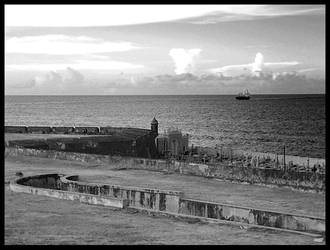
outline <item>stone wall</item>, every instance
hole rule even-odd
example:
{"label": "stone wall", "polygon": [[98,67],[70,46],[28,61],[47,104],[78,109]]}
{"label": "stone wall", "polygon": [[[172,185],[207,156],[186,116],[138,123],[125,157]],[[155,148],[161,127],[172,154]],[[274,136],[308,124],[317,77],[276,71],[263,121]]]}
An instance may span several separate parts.
{"label": "stone wall", "polygon": [[45,134],[49,133],[56,134],[80,134],[103,135],[111,135],[123,133],[136,134],[136,133],[143,134],[148,134],[152,131],[148,129],[133,128],[111,127],[96,127],[84,126],[70,127],[36,126],[5,126],[5,133],[38,133]]}
{"label": "stone wall", "polygon": [[304,171],[303,172],[291,170],[266,168],[260,167],[256,168],[223,164],[212,165],[200,164],[184,163],[180,162],[179,164],[180,173],[201,176],[218,178],[232,181],[245,182],[253,184],[258,183],[281,186],[286,186],[302,190],[313,190],[319,192],[325,192],[326,183],[325,182],[325,174],[321,173]]}
{"label": "stone wall", "polygon": [[[9,133],[27,133],[50,134],[73,134],[96,135],[94,136],[75,138],[54,138],[19,140],[13,140],[6,142],[7,146],[13,147],[17,146],[22,147],[63,151],[70,152],[74,152],[94,154],[104,154],[128,156],[135,156],[147,158],[158,158],[158,154],[154,140],[155,136],[150,133],[150,130],[145,129],[133,128],[95,127],[31,127],[9,126],[5,126],[5,131]],[[107,138],[106,135],[110,135]]]}

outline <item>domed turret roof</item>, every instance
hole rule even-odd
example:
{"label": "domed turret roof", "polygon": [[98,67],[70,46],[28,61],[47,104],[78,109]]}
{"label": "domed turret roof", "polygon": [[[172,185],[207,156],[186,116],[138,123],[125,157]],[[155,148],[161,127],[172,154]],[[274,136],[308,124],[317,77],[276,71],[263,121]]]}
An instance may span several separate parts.
{"label": "domed turret roof", "polygon": [[158,121],[154,118],[156,117],[154,117],[151,123],[152,124],[158,124]]}

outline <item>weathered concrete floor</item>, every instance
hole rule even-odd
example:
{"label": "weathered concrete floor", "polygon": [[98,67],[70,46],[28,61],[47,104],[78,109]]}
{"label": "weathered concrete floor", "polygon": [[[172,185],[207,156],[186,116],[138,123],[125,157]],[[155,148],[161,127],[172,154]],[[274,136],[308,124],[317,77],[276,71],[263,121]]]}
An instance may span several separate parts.
{"label": "weathered concrete floor", "polygon": [[6,187],[5,196],[5,244],[73,244],[188,244],[301,244],[321,244],[314,242],[312,237],[288,233],[263,230],[244,230],[227,225],[204,224],[200,223],[189,223],[168,218],[152,217],[141,214],[131,214],[121,211],[114,211],[104,207],[88,205],[77,202],[61,200],[53,198],[11,192]]}
{"label": "weathered concrete floor", "polygon": [[[260,230],[242,230],[236,227],[197,223],[193,224],[172,219],[151,217],[140,214],[129,214],[123,211],[113,211],[108,208],[88,205],[75,202],[55,199],[47,197],[16,193],[10,191],[7,184],[5,192],[5,244],[320,244],[313,241],[312,237],[290,233]],[[161,173],[137,170],[131,171],[108,171],[106,167],[74,162],[31,157],[22,157],[12,158],[5,158],[5,180],[7,181],[15,178],[15,172],[21,171],[26,175],[49,173],[80,174],[84,180],[104,181],[124,185],[148,186],[162,188],[183,190],[187,196],[201,199],[202,194],[204,200],[214,200],[231,202],[236,204],[250,200],[249,205],[263,203],[274,209],[275,201],[270,200],[270,196],[278,201],[286,202],[293,211],[294,206],[298,206],[295,212],[300,209],[308,212],[320,210],[325,214],[324,195],[293,192],[287,189],[283,190],[221,182],[192,176],[168,175]],[[289,191],[290,195],[284,194]],[[264,197],[266,201],[262,201]]]}
{"label": "weathered concrete floor", "polygon": [[130,170],[128,171],[110,171],[105,175],[96,171],[92,175],[88,175],[82,172],[80,175],[82,181],[93,182],[100,182],[112,184],[146,187],[164,189],[168,189],[176,191],[183,191],[185,197],[207,201],[212,201],[216,202],[246,206],[258,209],[262,209],[316,216],[325,217],[325,195],[312,193],[304,193],[286,188],[274,188],[245,184],[234,183],[218,180],[192,176],[186,176],[178,174],[167,174],[142,170]]}

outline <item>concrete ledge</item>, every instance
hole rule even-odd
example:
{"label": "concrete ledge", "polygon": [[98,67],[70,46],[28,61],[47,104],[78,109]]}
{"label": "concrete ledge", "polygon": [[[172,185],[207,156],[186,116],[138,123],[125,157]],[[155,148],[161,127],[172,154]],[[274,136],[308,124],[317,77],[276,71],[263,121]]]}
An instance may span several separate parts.
{"label": "concrete ledge", "polygon": [[59,174],[46,174],[42,175],[30,176],[21,178],[10,183],[10,189],[13,191],[47,196],[55,198],[70,200],[77,200],[83,203],[120,208],[132,208],[149,212],[159,212],[175,216],[179,216],[195,218],[202,220],[210,220],[222,222],[243,223],[244,225],[302,232],[313,234],[325,234],[325,219],[318,217],[269,211],[240,206],[183,198],[183,193],[176,191],[152,189],[148,189],[136,187],[127,187],[104,184],[79,182],[79,175],[74,175],[66,176]]}
{"label": "concrete ledge", "polygon": [[116,197],[123,199],[127,199],[129,203],[129,206],[134,206],[143,208],[150,209],[157,211],[163,211],[178,212],[179,199],[183,196],[183,192],[168,190],[153,189],[137,187],[127,186],[112,185],[99,183],[92,183],[80,182],[78,181],[79,177],[75,175],[73,176],[63,176],[60,178],[61,188],[62,190],[66,190],[74,192],[87,193],[91,193],[97,195]]}
{"label": "concrete ledge", "polygon": [[179,208],[179,213],[182,214],[214,219],[232,221],[240,222],[255,225],[299,231],[314,233],[321,233],[325,232],[325,218],[323,218],[312,216],[284,213],[276,211],[272,211],[225,204],[204,201],[189,199],[180,199]]}
{"label": "concrete ledge", "polygon": [[110,186],[113,188],[118,188],[122,189],[138,191],[143,192],[161,193],[165,194],[178,196],[182,197],[183,196],[183,192],[179,191],[168,190],[162,189],[154,189],[139,187],[131,186],[111,185],[103,183],[96,183],[90,182],[88,183],[79,181],[79,176],[77,175],[72,175],[70,176],[63,176],[60,178],[62,183],[75,183],[81,185],[88,185],[100,187],[105,185]]}
{"label": "concrete ledge", "polygon": [[245,229],[245,230],[257,228],[262,229],[272,230],[276,231],[302,234],[308,236],[314,237],[318,237],[322,236],[322,233],[312,233],[300,231],[271,227],[267,226],[257,225],[248,224],[240,222],[224,220],[214,219],[210,218],[184,214],[166,212],[149,210],[130,206],[129,208],[128,206],[128,211],[132,211],[143,212],[147,213],[149,215],[159,216],[163,216],[171,218],[180,219],[191,223],[192,222],[196,222],[196,223],[200,222],[217,224],[222,225],[227,225],[236,226]]}
{"label": "concrete ledge", "polygon": [[[111,197],[107,197],[89,194],[80,193],[60,190],[56,189],[36,187],[30,186],[28,185],[18,184],[18,182],[22,183],[25,180],[30,180],[34,177],[24,177],[26,178],[19,179],[10,183],[10,189],[15,192],[18,192],[39,195],[55,198],[75,201],[76,200],[80,202],[95,205],[110,206],[108,207],[120,208],[122,209],[128,207],[128,201],[124,199],[117,198]],[[41,176],[36,176],[38,179],[43,176],[46,178],[50,175],[39,175]],[[27,183],[30,184],[32,183]]]}

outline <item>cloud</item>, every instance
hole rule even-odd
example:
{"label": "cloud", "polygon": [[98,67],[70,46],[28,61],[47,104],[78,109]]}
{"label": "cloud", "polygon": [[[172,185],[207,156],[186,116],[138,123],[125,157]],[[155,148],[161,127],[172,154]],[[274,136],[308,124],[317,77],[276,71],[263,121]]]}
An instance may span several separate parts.
{"label": "cloud", "polygon": [[255,60],[253,64],[252,65],[252,72],[261,71],[262,71],[262,70],[264,66],[264,59],[263,55],[259,52],[258,52],[255,57]]}
{"label": "cloud", "polygon": [[325,15],[325,6],[321,5],[316,5],[312,6],[308,5],[276,5],[278,6],[270,5],[224,5],[222,9],[207,13],[207,14],[196,17],[190,17],[179,21],[194,24],[213,24],[222,22],[245,21],[261,19],[277,17],[288,16],[311,15]]}
{"label": "cloud", "polygon": [[13,37],[5,40],[5,53],[15,53],[38,54],[66,55],[79,54],[90,54],[95,53],[114,52],[118,52],[127,51],[140,48],[129,42],[124,41],[120,42],[112,42],[106,41],[102,39],[94,38],[86,36],[71,36],[59,34],[51,34],[49,35],[33,36]]}
{"label": "cloud", "polygon": [[[324,93],[325,89],[325,79],[308,78],[298,72],[266,73],[259,77],[251,75],[232,77],[228,77],[212,74],[195,75],[190,73],[180,74],[167,74],[151,76],[120,74],[110,77],[96,79],[92,79],[84,76],[78,71],[70,67],[63,71],[51,71],[34,77],[33,81],[25,86],[21,85],[10,84],[11,78],[6,79],[5,90],[7,94],[41,94],[45,95],[58,94],[85,94],[89,95],[93,94],[97,95],[108,94],[119,94],[123,95],[128,94],[229,94],[236,94],[244,89],[248,88],[252,94],[258,94],[267,93],[271,94],[280,93]],[[30,83],[31,87],[28,87]]]}
{"label": "cloud", "polygon": [[75,60],[71,63],[56,63],[58,64],[50,63],[37,63],[15,64],[6,64],[5,68],[7,72],[8,71],[21,70],[26,71],[30,70],[37,71],[48,71],[54,69],[58,70],[65,69],[68,67],[74,68],[80,70],[127,70],[140,69],[145,67],[139,64],[134,64],[126,62],[107,60]]}
{"label": "cloud", "polygon": [[258,52],[256,55],[253,63],[244,64],[230,65],[225,66],[218,68],[212,68],[207,71],[214,74],[221,73],[226,76],[233,76],[243,74],[254,74],[259,72],[263,72],[265,70],[273,70],[290,67],[291,66],[295,66],[301,63],[295,61],[273,62],[264,62],[264,57],[262,53]]}
{"label": "cloud", "polygon": [[[170,21],[190,18],[186,21],[203,23],[202,21],[210,23],[211,21],[215,22],[233,20],[242,20],[242,18],[261,16],[267,16],[300,15],[324,12],[325,5],[280,5],[276,6],[272,5],[231,5],[217,4],[215,5],[5,5],[5,22],[6,26],[46,26],[51,27],[104,26],[125,25],[146,23]],[[215,10],[217,15],[218,19],[214,18]],[[210,12],[213,19],[208,18]],[[192,17],[197,18],[191,20]]]}
{"label": "cloud", "polygon": [[34,87],[41,88],[46,88],[51,87],[52,89],[55,88],[63,89],[72,85],[82,85],[84,82],[84,76],[78,71],[69,67],[62,71],[51,71],[45,74],[35,76],[33,80],[32,81]]}
{"label": "cloud", "polygon": [[172,58],[174,62],[175,66],[175,73],[178,74],[191,73],[194,71],[195,61],[197,57],[200,53],[202,50],[198,48],[186,50],[182,48],[172,48],[169,52],[169,54]]}

